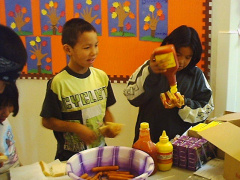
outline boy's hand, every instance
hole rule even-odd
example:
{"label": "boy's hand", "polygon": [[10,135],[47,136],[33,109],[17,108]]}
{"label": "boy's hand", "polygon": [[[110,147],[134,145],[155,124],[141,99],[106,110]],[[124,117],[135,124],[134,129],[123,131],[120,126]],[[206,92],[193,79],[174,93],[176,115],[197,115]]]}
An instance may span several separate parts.
{"label": "boy's hand", "polygon": [[3,165],[3,161],[4,162],[8,160],[8,157],[2,153],[0,151],[0,169]]}
{"label": "boy's hand", "polygon": [[97,138],[97,136],[95,132],[86,126],[84,125],[82,125],[81,128],[81,130],[77,132],[76,133],[79,138],[86,144],[89,145],[87,144],[92,144]]}
{"label": "boy's hand", "polygon": [[100,132],[104,135],[103,136],[110,138],[114,138],[115,137],[121,132],[123,124],[116,123],[110,122],[106,122],[106,125],[99,128]]}

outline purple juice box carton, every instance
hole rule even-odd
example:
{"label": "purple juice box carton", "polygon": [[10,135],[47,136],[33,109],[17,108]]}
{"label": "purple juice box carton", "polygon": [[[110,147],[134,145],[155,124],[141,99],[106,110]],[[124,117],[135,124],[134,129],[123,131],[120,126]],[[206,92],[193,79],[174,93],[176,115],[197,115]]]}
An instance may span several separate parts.
{"label": "purple juice box carton", "polygon": [[185,141],[189,139],[191,137],[184,135],[181,136],[177,139],[180,140]]}
{"label": "purple juice box carton", "polygon": [[193,144],[195,143],[200,139],[195,137],[194,137],[190,137],[185,141],[190,142]]}
{"label": "purple juice box carton", "polygon": [[215,157],[216,157],[215,150],[213,147],[214,146],[205,139],[204,138],[200,139],[196,142],[202,146],[202,150],[201,159],[203,162],[204,163]]}
{"label": "purple juice box carton", "polygon": [[172,143],[173,147],[173,165],[178,166],[179,162],[179,146],[185,141],[181,140],[178,139]]}
{"label": "purple juice box carton", "polygon": [[179,145],[179,164],[178,166],[183,168],[187,168],[188,158],[188,147],[192,145],[190,142],[185,142]]}
{"label": "purple juice box carton", "polygon": [[201,167],[203,163],[202,158],[201,160],[202,153],[202,149],[203,149],[201,144],[195,143],[191,145],[188,148],[188,162],[187,169],[194,171],[195,171]]}

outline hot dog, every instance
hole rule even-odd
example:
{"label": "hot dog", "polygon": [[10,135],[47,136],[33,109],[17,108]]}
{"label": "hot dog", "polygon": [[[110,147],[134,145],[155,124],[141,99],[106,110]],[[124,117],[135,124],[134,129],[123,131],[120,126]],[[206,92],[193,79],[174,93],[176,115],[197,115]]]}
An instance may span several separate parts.
{"label": "hot dog", "polygon": [[106,173],[111,174],[109,173],[122,174],[130,174],[130,172],[128,171],[109,171]]}
{"label": "hot dog", "polygon": [[94,172],[107,171],[114,171],[119,169],[119,166],[102,166],[100,167],[96,167],[92,168],[93,173]]}
{"label": "hot dog", "polygon": [[87,179],[89,177],[87,173],[84,173],[84,174],[80,176],[80,178],[85,179]]}
{"label": "hot dog", "polygon": [[92,168],[92,172],[93,172],[97,173],[93,176],[90,176],[86,173],[80,176],[80,178],[88,180],[97,180],[103,178],[108,178],[110,180],[125,180],[134,178],[134,174],[133,176],[129,171],[119,171],[119,166],[98,166],[100,167],[96,167]]}
{"label": "hot dog", "polygon": [[128,180],[133,178],[124,177],[116,176],[112,175],[111,177],[110,175],[108,176],[109,180]]}
{"label": "hot dog", "polygon": [[173,94],[169,91],[168,91],[164,93],[162,93],[161,92],[160,97],[163,104],[165,108],[170,109],[176,107],[181,108],[184,104],[185,103],[184,100],[184,95],[181,95],[180,92],[177,92]]}
{"label": "hot dog", "polygon": [[91,178],[89,179],[92,180],[98,180],[99,178],[100,177],[101,177],[103,173],[101,172],[99,172]]}

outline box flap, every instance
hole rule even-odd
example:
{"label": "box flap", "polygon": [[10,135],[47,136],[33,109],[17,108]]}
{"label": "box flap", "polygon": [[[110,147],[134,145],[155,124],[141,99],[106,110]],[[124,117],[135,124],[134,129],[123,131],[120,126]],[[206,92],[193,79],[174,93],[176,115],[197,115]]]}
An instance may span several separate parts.
{"label": "box flap", "polygon": [[232,157],[239,161],[240,161],[240,148],[239,144],[240,132],[240,128],[233,124],[229,122],[224,122],[226,123],[223,123],[205,130],[197,133],[206,139],[217,147],[222,150],[228,154]]}
{"label": "box flap", "polygon": [[240,112],[236,112],[238,113],[232,113],[224,115],[213,120],[218,121],[227,121],[225,122],[231,121],[240,120]]}

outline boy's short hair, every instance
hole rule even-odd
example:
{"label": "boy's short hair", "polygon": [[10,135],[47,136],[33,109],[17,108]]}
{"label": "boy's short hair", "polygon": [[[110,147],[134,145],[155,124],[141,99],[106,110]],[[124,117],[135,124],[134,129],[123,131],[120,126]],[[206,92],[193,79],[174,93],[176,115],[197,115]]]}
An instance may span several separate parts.
{"label": "boy's short hair", "polygon": [[62,43],[63,45],[66,44],[70,45],[73,48],[75,46],[78,40],[79,35],[80,35],[85,32],[89,32],[92,31],[96,32],[96,29],[88,22],[83,19],[79,18],[72,18],[64,24],[62,34]]}
{"label": "boy's short hair", "polygon": [[0,94],[0,106],[5,107],[11,105],[9,106],[13,106],[14,110],[13,111],[13,116],[16,116],[19,110],[19,106],[18,99],[19,95],[17,87],[15,83],[8,83],[5,88],[3,92],[3,93]]}
{"label": "boy's short hair", "polygon": [[187,25],[182,25],[172,31],[163,41],[161,45],[172,44],[174,44],[176,51],[181,47],[189,47],[192,49],[193,53],[193,54],[192,58],[186,69],[189,69],[195,66],[200,61],[202,52],[202,47],[201,42],[199,36],[197,32],[194,28],[186,26]]}
{"label": "boy's short hair", "polygon": [[27,60],[27,52],[19,36],[10,28],[6,26],[2,25],[0,25],[0,80],[6,81],[9,82],[15,82],[18,77],[19,77],[22,70]]}

